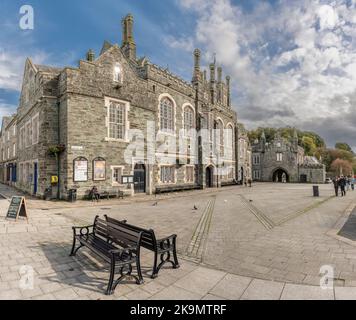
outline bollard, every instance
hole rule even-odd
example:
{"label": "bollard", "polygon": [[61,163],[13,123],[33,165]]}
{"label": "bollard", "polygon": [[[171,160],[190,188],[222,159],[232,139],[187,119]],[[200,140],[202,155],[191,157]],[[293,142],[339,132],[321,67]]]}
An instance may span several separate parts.
{"label": "bollard", "polygon": [[319,186],[313,186],[313,196],[315,197],[319,197]]}

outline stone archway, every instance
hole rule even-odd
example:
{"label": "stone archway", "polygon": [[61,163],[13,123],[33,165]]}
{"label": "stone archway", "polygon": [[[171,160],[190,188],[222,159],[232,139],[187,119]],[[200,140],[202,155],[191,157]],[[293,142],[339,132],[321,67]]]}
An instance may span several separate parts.
{"label": "stone archway", "polygon": [[289,175],[287,171],[286,170],[282,168],[278,168],[273,172],[272,179],[273,182],[282,183],[288,183],[289,181]]}

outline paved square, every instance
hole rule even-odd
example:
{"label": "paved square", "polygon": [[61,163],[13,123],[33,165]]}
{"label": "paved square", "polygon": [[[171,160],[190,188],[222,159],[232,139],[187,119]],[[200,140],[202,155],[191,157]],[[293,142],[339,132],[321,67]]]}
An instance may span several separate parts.
{"label": "paved square", "polygon": [[[344,198],[331,197],[333,191],[331,185],[321,185],[321,198],[313,198],[311,185],[291,184],[273,184],[265,183],[248,188],[238,186],[157,196],[143,196],[122,200],[103,200],[98,203],[79,201],[75,203],[61,202],[48,202],[28,198],[29,223],[5,220],[5,214],[9,203],[8,199],[0,200],[1,217],[0,222],[0,299],[211,299],[356,299],[356,247],[353,242],[331,233],[342,219],[346,219],[355,205],[356,193],[351,192]],[[153,262],[152,252],[143,250],[142,265],[145,283],[139,286],[129,279],[118,286],[112,297],[104,294],[109,276],[108,265],[97,259],[86,249],[82,249],[76,257],[69,257],[72,239],[71,225],[91,224],[96,214],[106,214],[119,219],[127,219],[130,223],[154,229],[159,238],[176,232],[178,236],[178,247],[181,269],[173,270],[168,265],[161,270],[158,278],[153,280],[149,277]],[[320,268],[325,265],[332,266],[335,289],[322,290],[319,286],[321,277]],[[0,193],[10,196],[17,192],[0,185]],[[26,281],[29,269],[34,278],[33,287]]]}

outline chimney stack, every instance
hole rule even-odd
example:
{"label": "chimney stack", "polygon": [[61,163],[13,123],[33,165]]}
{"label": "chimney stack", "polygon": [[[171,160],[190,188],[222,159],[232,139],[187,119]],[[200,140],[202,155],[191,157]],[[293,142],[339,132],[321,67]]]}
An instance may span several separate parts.
{"label": "chimney stack", "polygon": [[230,76],[226,76],[227,93],[227,104],[230,108],[231,104],[231,100],[230,85]]}
{"label": "chimney stack", "polygon": [[199,49],[195,49],[194,52],[194,66],[193,81],[199,81],[201,77],[200,66],[201,53]]}
{"label": "chimney stack", "polygon": [[88,61],[93,62],[95,59],[95,54],[93,50],[91,49],[90,48],[86,55],[87,62]]}
{"label": "chimney stack", "polygon": [[136,46],[133,35],[133,21],[134,23],[133,17],[130,13],[122,20],[122,45],[121,47],[126,57],[133,61],[136,61]]}
{"label": "chimney stack", "polygon": [[215,102],[216,91],[215,84],[215,63],[211,63],[213,64],[210,64],[210,85],[211,99],[211,103],[214,104]]}

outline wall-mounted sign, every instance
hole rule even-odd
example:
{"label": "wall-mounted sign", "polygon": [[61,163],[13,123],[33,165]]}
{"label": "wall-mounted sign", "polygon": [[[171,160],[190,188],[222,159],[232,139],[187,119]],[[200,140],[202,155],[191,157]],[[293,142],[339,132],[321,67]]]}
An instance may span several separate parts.
{"label": "wall-mounted sign", "polygon": [[122,184],[126,184],[133,183],[134,181],[134,177],[132,176],[124,176],[126,175],[122,176]]}
{"label": "wall-mounted sign", "polygon": [[88,162],[86,158],[81,157],[74,160],[74,167],[73,165],[74,173],[74,179],[72,179],[76,182],[83,182],[88,181]]}
{"label": "wall-mounted sign", "polygon": [[14,219],[17,221],[19,216],[20,217],[25,217],[28,221],[27,209],[26,204],[25,197],[19,196],[13,196],[11,200],[10,205],[7,212],[6,219]]}
{"label": "wall-mounted sign", "polygon": [[106,180],[106,163],[105,159],[101,158],[95,158],[93,162],[93,180],[96,181],[102,181]]}
{"label": "wall-mounted sign", "polygon": [[57,184],[58,182],[58,176],[51,176],[51,183],[53,184]]}
{"label": "wall-mounted sign", "polygon": [[79,151],[84,149],[84,147],[82,146],[71,146],[71,150],[74,150]]}

